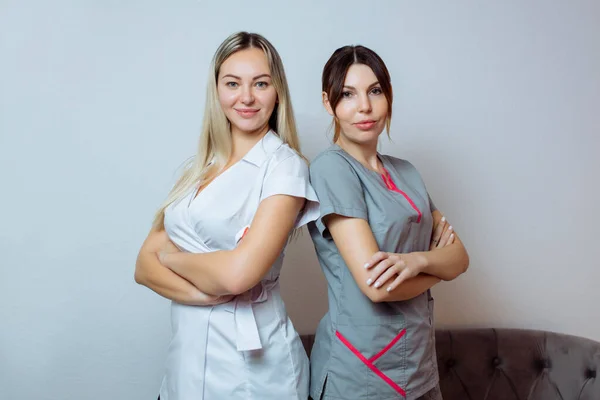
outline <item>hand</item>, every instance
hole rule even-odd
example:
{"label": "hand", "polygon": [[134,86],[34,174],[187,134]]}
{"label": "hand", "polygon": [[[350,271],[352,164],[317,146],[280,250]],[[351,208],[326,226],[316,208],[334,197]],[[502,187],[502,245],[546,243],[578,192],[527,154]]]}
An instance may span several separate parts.
{"label": "hand", "polygon": [[444,216],[440,221],[434,228],[433,232],[430,247],[430,251],[438,248],[442,248],[453,243],[455,238],[453,231],[453,227],[449,223]]}
{"label": "hand", "polygon": [[217,305],[229,302],[236,296],[233,295],[229,295],[215,296],[209,295],[198,290],[197,289],[193,295],[193,305],[202,306]]}
{"label": "hand", "polygon": [[382,252],[378,252],[373,255],[371,260],[363,266],[367,269],[372,269],[371,273],[367,281],[367,286],[373,284],[373,287],[380,288],[387,282],[397,275],[393,282],[385,289],[389,292],[393,290],[406,280],[417,276],[422,271],[425,266],[425,261],[422,256],[417,253],[402,253],[404,254]]}
{"label": "hand", "polygon": [[162,237],[161,238],[163,241],[161,248],[161,249],[157,254],[158,258],[161,263],[161,264],[165,265],[165,256],[173,253],[180,252],[180,250],[170,239],[168,235],[164,232]]}

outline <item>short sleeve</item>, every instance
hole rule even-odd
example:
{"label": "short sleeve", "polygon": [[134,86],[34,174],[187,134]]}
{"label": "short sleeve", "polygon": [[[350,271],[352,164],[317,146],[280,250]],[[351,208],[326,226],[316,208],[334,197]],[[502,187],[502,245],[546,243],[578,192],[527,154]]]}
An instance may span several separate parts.
{"label": "short sleeve", "polygon": [[430,207],[430,212],[432,212],[432,213],[437,210],[437,208],[435,204],[428,193],[428,199]]}
{"label": "short sleeve", "polygon": [[364,219],[368,221],[368,214],[361,181],[349,162],[340,155],[330,152],[322,155],[313,162],[310,167],[310,175],[311,183],[315,190],[320,202],[320,216],[315,222],[318,229],[324,237],[330,237],[326,227],[323,222],[323,218],[331,214],[336,214],[341,216]]}
{"label": "short sleeve", "polygon": [[307,202],[298,217],[294,228],[299,228],[311,221],[316,220],[319,214],[319,202],[316,194],[310,183],[308,166],[306,162],[298,155],[294,153],[271,167],[264,180],[260,200],[261,201],[273,195],[284,195],[305,198]]}

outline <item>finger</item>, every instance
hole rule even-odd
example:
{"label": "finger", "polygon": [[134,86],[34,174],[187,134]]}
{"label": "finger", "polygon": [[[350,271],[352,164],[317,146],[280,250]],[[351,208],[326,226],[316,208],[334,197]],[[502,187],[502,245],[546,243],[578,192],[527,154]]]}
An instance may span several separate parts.
{"label": "finger", "polygon": [[364,264],[364,269],[369,269],[376,265],[381,261],[389,257],[389,253],[379,251],[379,252],[375,253],[368,262]]}
{"label": "finger", "polygon": [[400,285],[402,281],[400,277],[400,275],[398,275],[394,280],[386,289],[386,291],[390,292],[394,290]]}
{"label": "finger", "polygon": [[442,218],[436,226],[432,237],[431,244],[431,249],[435,248],[440,239],[446,225],[446,221],[445,217],[442,217]]}
{"label": "finger", "polygon": [[215,304],[221,304],[229,302],[235,296],[229,295],[223,295],[225,296],[220,296],[216,299]]}
{"label": "finger", "polygon": [[453,232],[453,227],[450,225],[445,231],[442,236],[439,242],[438,248],[442,248],[446,246],[448,243],[450,236]]}
{"label": "finger", "polygon": [[379,276],[387,270],[393,264],[392,260],[388,259],[383,260],[376,265],[371,271],[366,282],[367,285],[369,286],[375,282],[379,277]]}
{"label": "finger", "polygon": [[447,245],[454,243],[455,239],[455,235],[453,232],[450,236],[449,240]]}
{"label": "finger", "polygon": [[165,258],[167,254],[167,252],[165,251],[159,251],[157,254],[157,256],[159,260],[160,263],[164,265]]}
{"label": "finger", "polygon": [[410,268],[405,268],[399,273],[397,278],[390,284],[386,290],[389,292],[393,290],[407,280],[415,276],[416,276],[416,272],[414,271]]}
{"label": "finger", "polygon": [[395,257],[393,258],[390,257],[382,261],[373,269],[371,274],[366,282],[369,286],[378,280],[382,274],[386,272],[389,268],[400,261],[402,261]]}
{"label": "finger", "polygon": [[447,234],[449,227],[451,226],[447,219],[442,233],[440,237],[437,242],[436,248],[440,248],[443,247],[445,241],[448,235]]}
{"label": "finger", "polygon": [[392,279],[397,275],[404,269],[405,265],[403,261],[396,263],[388,268],[377,280],[374,284],[374,288],[379,288],[383,286],[387,282]]}

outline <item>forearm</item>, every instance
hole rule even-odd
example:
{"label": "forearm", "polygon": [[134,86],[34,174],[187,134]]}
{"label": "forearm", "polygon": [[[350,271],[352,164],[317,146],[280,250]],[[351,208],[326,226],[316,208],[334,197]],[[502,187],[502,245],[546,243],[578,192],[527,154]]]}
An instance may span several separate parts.
{"label": "forearm", "polygon": [[417,253],[422,260],[424,266],[421,272],[437,277],[442,280],[447,281],[453,280],[466,271],[469,265],[469,257],[464,247],[460,241],[458,241],[450,245],[430,251],[422,252]]}
{"label": "forearm", "polygon": [[237,267],[238,263],[237,255],[234,251],[219,251],[207,253],[186,253],[182,252],[174,253],[170,253],[163,256],[162,263],[174,273],[188,281],[201,291],[208,294],[217,295],[240,294],[233,292],[246,291],[236,286],[234,277],[241,274]]}
{"label": "forearm", "polygon": [[189,282],[164,266],[159,261],[155,253],[146,253],[139,256],[136,265],[135,281],[140,284],[145,286],[162,296],[178,303],[190,305],[203,305],[210,304],[210,298]]}
{"label": "forearm", "polygon": [[409,300],[420,295],[441,281],[439,278],[431,275],[423,274],[416,275],[416,277],[409,279],[402,283],[395,289],[389,292],[385,289],[393,280],[393,278],[377,290],[377,294],[373,295],[375,302],[381,302],[402,301]]}

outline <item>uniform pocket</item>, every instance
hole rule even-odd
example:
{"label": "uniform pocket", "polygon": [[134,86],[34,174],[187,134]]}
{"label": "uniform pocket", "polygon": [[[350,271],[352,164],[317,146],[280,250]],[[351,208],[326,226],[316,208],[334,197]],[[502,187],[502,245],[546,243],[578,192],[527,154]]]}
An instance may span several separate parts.
{"label": "uniform pocket", "polygon": [[327,390],[328,395],[344,398],[356,398],[379,399],[398,398],[398,395],[405,396],[404,388],[406,384],[406,326],[402,315],[375,317],[364,319],[339,319],[332,349],[332,365],[329,371]]}

